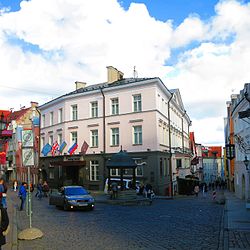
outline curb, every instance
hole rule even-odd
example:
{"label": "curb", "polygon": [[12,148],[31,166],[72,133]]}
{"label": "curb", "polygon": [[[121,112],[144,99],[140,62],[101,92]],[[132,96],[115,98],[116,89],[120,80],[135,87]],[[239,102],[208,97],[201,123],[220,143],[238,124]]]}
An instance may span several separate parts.
{"label": "curb", "polygon": [[12,248],[10,249],[14,250],[17,250],[18,248],[17,232],[17,212],[15,207],[13,207],[13,221],[12,226],[13,224],[12,235]]}

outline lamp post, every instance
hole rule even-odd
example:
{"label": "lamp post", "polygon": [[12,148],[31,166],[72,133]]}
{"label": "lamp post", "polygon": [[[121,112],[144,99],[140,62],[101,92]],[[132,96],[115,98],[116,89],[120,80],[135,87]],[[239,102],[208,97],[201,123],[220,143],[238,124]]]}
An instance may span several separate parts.
{"label": "lamp post", "polygon": [[250,182],[250,174],[249,161],[247,157],[248,156],[245,156],[245,160],[243,161],[246,168],[246,170],[248,174],[248,181],[247,196],[246,205],[246,209],[250,209],[250,192],[249,190],[250,186],[249,188]]}

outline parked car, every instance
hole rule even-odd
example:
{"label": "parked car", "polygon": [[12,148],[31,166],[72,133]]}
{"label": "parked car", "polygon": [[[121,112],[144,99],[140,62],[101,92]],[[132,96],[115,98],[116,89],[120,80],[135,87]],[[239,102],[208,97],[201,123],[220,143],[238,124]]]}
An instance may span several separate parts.
{"label": "parked car", "polygon": [[49,204],[52,205],[63,208],[65,210],[74,209],[78,208],[79,209],[86,209],[93,210],[95,205],[95,201],[94,199],[86,189],[81,186],[63,186],[58,193],[53,194],[53,193],[50,195],[49,200]]}
{"label": "parked car", "polygon": [[[130,189],[130,187],[132,184],[132,180],[130,179],[123,179],[123,185],[124,189]],[[121,186],[121,179],[119,178],[110,178],[110,183],[115,182],[117,182],[118,186],[118,190],[120,190]],[[105,182],[104,193],[108,193],[108,177]],[[140,182],[138,181],[136,181],[136,191],[138,194],[139,190]]]}

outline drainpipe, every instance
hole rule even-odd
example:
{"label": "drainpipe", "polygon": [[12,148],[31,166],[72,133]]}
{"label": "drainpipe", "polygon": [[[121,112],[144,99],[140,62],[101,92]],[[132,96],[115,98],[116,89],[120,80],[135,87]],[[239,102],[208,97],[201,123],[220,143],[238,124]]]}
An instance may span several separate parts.
{"label": "drainpipe", "polygon": [[172,170],[172,160],[171,143],[171,132],[170,115],[170,102],[173,97],[173,96],[172,92],[171,95],[170,99],[169,99],[167,104],[168,106],[168,118],[169,134],[169,150],[170,154],[169,165],[170,183],[170,196],[173,197],[173,191]]}
{"label": "drainpipe", "polygon": [[183,121],[183,117],[185,116],[186,112],[186,110],[184,110],[184,112],[181,119],[182,119],[182,150],[184,154],[184,129],[183,126],[184,128]]}
{"label": "drainpipe", "polygon": [[105,96],[103,90],[103,89],[101,86],[100,89],[103,99],[103,169],[104,167],[103,174],[104,178],[103,182],[104,180],[104,184],[105,186],[106,170],[106,161],[105,157],[106,153],[106,124],[105,126],[106,122],[105,107]]}

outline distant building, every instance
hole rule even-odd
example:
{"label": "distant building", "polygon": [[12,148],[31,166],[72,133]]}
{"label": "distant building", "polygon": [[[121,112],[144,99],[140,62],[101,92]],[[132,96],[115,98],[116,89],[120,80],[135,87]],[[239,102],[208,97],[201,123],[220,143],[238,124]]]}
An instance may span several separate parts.
{"label": "distant building", "polygon": [[203,145],[202,150],[203,171],[204,180],[207,184],[212,183],[216,181],[224,180],[224,169],[223,165],[222,148],[221,146],[204,146]]}

